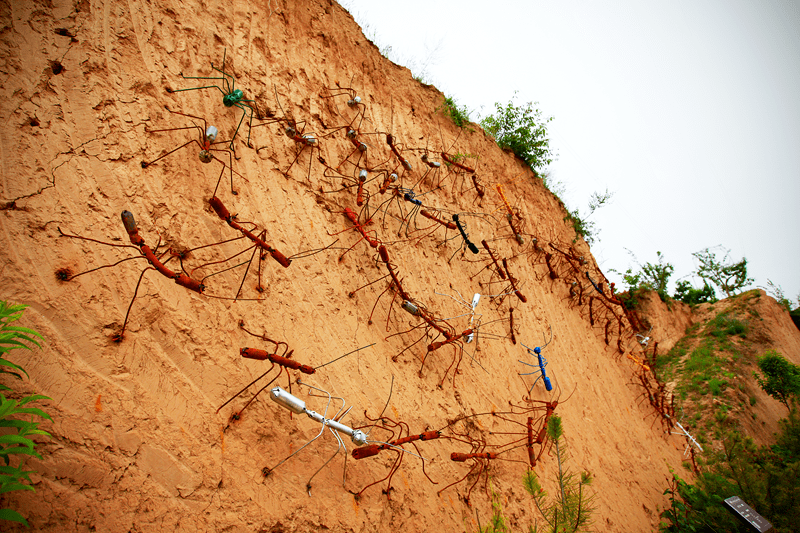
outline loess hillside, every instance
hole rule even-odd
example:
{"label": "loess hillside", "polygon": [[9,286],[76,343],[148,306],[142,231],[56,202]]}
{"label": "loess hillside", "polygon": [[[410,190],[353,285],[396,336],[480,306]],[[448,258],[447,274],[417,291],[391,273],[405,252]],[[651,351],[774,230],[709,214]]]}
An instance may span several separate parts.
{"label": "loess hillside", "polygon": [[737,427],[761,445],[774,443],[774,435],[779,429],[778,420],[787,416],[786,407],[763,391],[752,374],[758,370],[757,359],[769,350],[777,351],[793,364],[800,364],[800,331],[794,325],[788,312],[762,290],[756,289],[713,303],[701,304],[692,308],[680,302],[662,303],[654,292],[643,297],[640,313],[651,327],[651,338],[660,340],[657,345],[650,343],[650,361],[655,350],[657,372],[667,384],[668,391],[675,396],[677,405],[683,406],[683,425],[693,431],[702,444],[721,450],[720,429]]}
{"label": "loess hillside", "polygon": [[[19,391],[45,394],[52,438],[39,445],[44,459],[30,462],[36,492],[7,494],[2,505],[20,509],[36,531],[400,531],[474,531],[489,514],[493,490],[516,531],[540,519],[520,481],[529,464],[526,419],[541,427],[549,401],[563,421],[573,471],[589,470],[595,477],[597,531],[652,532],[664,506],[669,467],[689,478],[681,462],[685,440],[670,434],[641,392],[642,355],[629,322],[607,291],[600,295],[588,281],[604,282],[589,249],[564,222],[565,210],[537,177],[474,126],[460,130],[439,110],[444,96],[380,55],[348,13],[333,1],[288,2],[76,1],[0,3],[0,121],[0,298],[29,305],[24,322],[45,337],[44,349],[12,356],[31,375]],[[270,362],[241,358],[242,347],[266,350],[318,369],[311,375],[289,370],[293,393],[329,419],[341,405],[301,382],[344,399],[352,409],[341,421],[381,441],[438,429],[446,437],[404,446],[426,460],[407,454],[391,479],[368,485],[389,475],[398,451],[353,461],[352,441],[323,468],[338,446],[330,430],[278,467],[278,463],[319,434],[322,425],[303,415],[292,415],[262,393],[238,418],[232,418],[278,370],[218,411],[223,403],[270,368]],[[134,215],[139,235],[184,285],[150,268],[140,245],[133,245],[120,216],[125,209]],[[544,354],[555,390],[547,391],[523,363],[536,363],[521,345],[541,346],[553,333]],[[553,493],[554,453],[545,444],[532,445],[544,485]],[[402,289],[392,282],[381,254],[354,229],[344,210],[350,208],[372,241],[381,241]],[[460,232],[422,216],[411,199],[445,222],[457,213],[478,253],[467,250]],[[208,165],[199,160],[201,135],[209,124],[219,129]],[[258,250],[237,225],[291,259],[288,268]],[[481,241],[506,263],[525,302],[498,273]],[[496,461],[451,462],[450,453],[501,451]],[[400,308],[403,294],[424,310],[442,332]],[[476,341],[456,340],[430,353],[425,347],[472,328]],[[223,92],[243,91],[240,106],[223,106]],[[210,206],[212,195],[235,216],[226,221]],[[188,279],[204,282],[202,293],[188,289]],[[362,169],[364,204],[356,202]],[[483,295],[472,314],[469,303],[476,292]],[[115,341],[131,305],[123,340]],[[271,386],[289,387],[285,372]],[[498,183],[513,211],[509,221]],[[448,164],[443,153],[467,168]],[[343,354],[367,347],[321,368]]]}

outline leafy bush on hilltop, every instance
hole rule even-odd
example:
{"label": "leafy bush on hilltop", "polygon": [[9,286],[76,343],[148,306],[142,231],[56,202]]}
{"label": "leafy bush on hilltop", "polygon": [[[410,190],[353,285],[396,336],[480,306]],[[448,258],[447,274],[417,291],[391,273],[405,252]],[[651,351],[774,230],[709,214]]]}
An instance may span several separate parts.
{"label": "leafy bush on hilltop", "polygon": [[546,124],[554,119],[551,117],[543,118],[540,110],[535,108],[532,102],[518,106],[514,103],[514,98],[505,106],[495,102],[496,114],[485,117],[480,122],[486,133],[493,137],[501,148],[510,150],[533,170],[542,169],[552,163],[554,155],[550,150],[549,139],[546,128]]}
{"label": "leafy bush on hilltop", "polygon": [[747,262],[746,258],[734,263],[729,256],[731,250],[725,250],[725,254],[721,259],[717,259],[716,254],[711,248],[706,248],[698,252],[691,254],[701,263],[696,274],[705,281],[713,283],[729,297],[755,281],[747,276]]}
{"label": "leafy bush on hilltop", "polygon": [[659,250],[657,253],[658,263],[652,263],[648,262],[643,265],[638,262],[631,252],[631,255],[639,267],[639,271],[635,272],[629,267],[623,275],[623,281],[627,288],[628,296],[622,296],[622,300],[628,309],[634,308],[638,302],[638,298],[642,291],[652,290],[655,291],[663,302],[667,302],[669,299],[667,292],[667,286],[669,279],[674,271],[674,267],[670,263],[666,262],[664,257]]}
{"label": "leafy bush on hilltop", "polygon": [[712,303],[717,301],[714,289],[705,282],[703,289],[695,289],[687,280],[682,280],[677,283],[676,291],[673,296],[675,299],[691,305],[694,305],[702,303]]}

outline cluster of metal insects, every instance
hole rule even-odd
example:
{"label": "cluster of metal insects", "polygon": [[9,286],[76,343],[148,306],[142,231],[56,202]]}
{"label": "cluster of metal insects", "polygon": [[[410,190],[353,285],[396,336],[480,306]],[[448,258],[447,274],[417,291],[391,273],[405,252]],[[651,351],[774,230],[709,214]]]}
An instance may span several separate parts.
{"label": "cluster of metal insects", "polygon": [[[524,230],[524,217],[508,198],[501,183],[494,185],[496,209],[492,212],[462,212],[434,205],[439,196],[431,194],[449,185],[453,191],[473,197],[473,203],[491,202],[487,190],[464,155],[405,146],[392,132],[362,131],[367,108],[352,88],[325,88],[320,96],[336,125],[323,125],[324,134],[305,132],[305,125],[284,111],[275,88],[275,99],[282,116],[262,112],[254,100],[247,99],[225,67],[225,55],[220,69],[211,64],[212,76],[182,76],[187,80],[205,80],[206,85],[168,91],[219,90],[225,107],[238,109],[242,113],[230,139],[218,140],[218,129],[199,116],[164,108],[188,125],[146,130],[149,135],[170,132],[197,132],[182,144],[140,165],[146,170],[186,147],[199,148],[198,157],[202,163],[219,165],[220,171],[207,205],[230,230],[230,239],[189,249],[161,248],[161,240],[152,248],[145,243],[132,213],[124,210],[120,217],[131,244],[117,244],[59,231],[61,237],[134,250],[134,254],[119,261],[74,274],[65,268],[56,273],[63,282],[140,257],[146,261],[120,329],[112,335],[115,342],[123,341],[131,312],[144,274],[152,269],[184,288],[208,298],[261,301],[269,257],[286,270],[296,260],[336,250],[340,261],[363,240],[374,252],[374,261],[386,274],[348,292],[351,299],[372,285],[383,284],[367,321],[371,325],[378,303],[385,294],[391,295],[385,325],[389,333],[394,311],[403,311],[418,321],[408,329],[391,333],[384,339],[413,337],[392,359],[417,350],[421,376],[432,353],[451,349],[452,358],[437,384],[441,389],[451,374],[454,388],[464,354],[480,365],[464,346],[483,340],[508,339],[517,344],[513,303],[526,304],[521,281],[513,275],[513,260],[529,257],[539,278],[565,282],[571,306],[578,306],[593,327],[603,330],[606,345],[615,343],[620,354],[625,353],[624,343],[633,337],[637,324],[599,273],[569,244],[542,241]],[[440,428],[414,428],[381,412],[375,419],[364,412],[366,424],[352,427],[343,424],[345,400],[297,379],[295,383],[309,389],[309,396],[326,399],[322,414],[308,409],[304,401],[293,394],[290,370],[309,375],[341,358],[316,366],[299,362],[286,342],[251,332],[240,322],[240,329],[258,338],[262,348],[241,347],[240,356],[270,363],[265,372],[221,405],[218,412],[255,386],[257,391],[229,416],[227,429],[241,419],[243,411],[267,388],[272,401],[295,414],[305,414],[321,425],[319,434],[273,466],[262,469],[266,477],[329,429],[339,444],[336,452],[306,482],[309,492],[313,478],[344,448],[344,434],[357,446],[350,454],[357,462],[384,452],[397,453],[385,477],[353,489],[343,476],[343,485],[359,498],[370,487],[384,483],[386,495],[392,488],[392,477],[401,466],[405,452],[423,458],[422,449],[446,441],[452,462],[471,464],[466,474],[439,489],[439,493],[471,478],[465,497],[467,501],[483,475],[486,490],[490,462],[498,460],[536,465],[547,448],[547,423],[559,403],[542,352],[554,338],[533,349],[525,347],[533,362],[519,361],[533,370],[519,376],[537,375],[521,404],[509,403],[509,409],[459,417]],[[312,188],[322,202],[337,207],[349,226],[341,233],[353,231],[359,239],[347,248],[336,246],[339,238],[324,247],[286,255],[267,242],[268,230],[238,217],[223,202],[221,184],[227,175],[232,197],[239,197],[233,181],[245,178],[234,170],[235,140],[244,124],[247,128],[246,145],[258,151],[269,148],[252,146],[252,129],[271,126],[280,128],[296,151],[284,174],[287,178],[304,153],[309,157],[303,183],[311,184],[312,168],[318,163],[319,183]],[[437,248],[457,242],[448,264],[457,256],[482,266],[470,279],[478,278],[483,294],[476,294],[470,303],[460,295],[435,293],[455,301],[464,312],[448,319],[435,313],[423,296],[408,289],[390,250],[397,243],[418,243],[427,238],[440,239]],[[653,383],[647,364],[628,350],[626,355],[641,367],[642,388],[666,421],[675,414],[662,385]],[[481,249],[471,240],[467,222],[511,230],[509,234],[480,240]],[[475,309],[483,296],[498,311],[502,318],[485,322]],[[334,163],[324,159],[322,144],[332,142],[347,156]],[[501,257],[494,248],[497,241],[510,241],[518,248],[512,257]],[[549,401],[531,398],[539,378],[550,397]],[[501,310],[508,300],[508,334],[495,330],[507,321]],[[273,384],[285,372],[287,389]],[[422,171],[415,170],[412,160],[419,155]],[[342,405],[334,415],[330,411],[336,400]],[[265,385],[256,385],[276,370]],[[423,474],[437,484],[426,471],[423,459]],[[515,457],[514,449],[526,452]]]}

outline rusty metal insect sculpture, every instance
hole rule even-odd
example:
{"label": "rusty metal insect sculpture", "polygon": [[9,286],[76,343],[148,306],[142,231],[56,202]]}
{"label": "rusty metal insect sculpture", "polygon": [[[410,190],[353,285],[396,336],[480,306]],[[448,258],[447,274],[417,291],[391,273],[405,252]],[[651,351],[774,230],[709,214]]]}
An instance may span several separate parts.
{"label": "rusty metal insect sculpture", "polygon": [[[232,160],[232,153],[231,149],[213,148],[217,145],[228,143],[230,141],[217,141],[218,129],[214,126],[209,126],[204,119],[193,115],[171,110],[168,106],[164,106],[168,112],[204,122],[202,128],[195,123],[191,126],[146,130],[146,133],[154,133],[192,129],[196,129],[200,132],[199,140],[194,138],[175,148],[164,153],[151,161],[141,161],[141,167],[146,168],[187,146],[194,143],[200,147],[198,157],[201,162],[207,164],[215,160],[223,165],[215,187],[213,195],[216,194],[226,168],[230,169],[230,179],[231,193],[235,195],[239,193],[233,187],[233,174],[243,178],[240,173],[233,171]],[[214,152],[224,152],[228,154],[228,163],[223,161],[216,156]]]}
{"label": "rusty metal insect sculpture", "polygon": [[[273,86],[274,91],[277,104],[281,111],[283,118],[273,119],[263,124],[270,124],[276,122],[283,124],[283,133],[295,143],[297,153],[287,169],[281,173],[286,177],[289,178],[289,172],[306,148],[310,148],[309,165],[306,180],[310,181],[311,170],[314,158],[313,153],[314,149],[320,150],[319,141],[318,137],[312,133],[305,133],[305,129],[306,125],[305,121],[297,121],[283,109],[277,91],[277,87]],[[256,149],[257,154],[261,150],[270,146],[266,145]]]}
{"label": "rusty metal insect sculpture", "polygon": [[[288,344],[283,341],[276,341],[266,336],[266,334],[260,335],[249,331],[245,326],[244,321],[240,319],[239,326],[246,333],[274,346],[269,350],[246,347],[240,349],[239,354],[244,358],[259,361],[268,361],[272,364],[268,369],[223,403],[216,411],[217,413],[265,377],[278,365],[278,374],[255,392],[241,408],[233,412],[225,429],[226,431],[233,422],[240,420],[244,410],[252,404],[260,394],[276,381],[285,371],[287,378],[287,387],[291,394],[291,378],[288,370],[295,370],[307,375],[314,375],[318,369],[327,366],[357,352],[375,345],[375,343],[362,347],[342,355],[329,362],[313,367],[302,363],[292,358],[294,350],[289,350]],[[279,356],[278,351],[283,351]]]}
{"label": "rusty metal insect sculpture", "polygon": [[508,222],[516,241],[521,245],[525,244],[524,240],[518,227],[514,223],[515,218],[520,222],[522,219],[521,215],[512,208],[504,192],[502,185],[498,183],[495,187],[500,196],[506,211],[505,217]]}
{"label": "rusty metal insect sculpture", "polygon": [[359,170],[357,178],[341,174],[335,169],[324,163],[325,169],[323,172],[323,177],[342,180],[342,184],[340,188],[331,190],[324,190],[322,186],[319,187],[319,192],[325,194],[329,194],[341,192],[351,189],[355,189],[356,206],[360,207],[369,201],[370,196],[366,189],[366,184],[379,178],[385,171],[381,171],[370,178],[367,170],[363,169]]}
{"label": "rusty metal insect sculpture", "polygon": [[[349,108],[357,110],[355,114],[346,125],[336,128],[336,130],[346,128],[356,130],[360,129],[361,124],[365,116],[366,106],[362,101],[362,97],[358,96],[356,90],[351,87],[340,87],[337,81],[337,86],[332,88],[325,87],[324,89],[327,94],[319,95],[324,99],[331,101],[336,109],[336,113],[344,118],[340,112],[338,106],[335,102],[335,99],[341,96],[347,96],[346,104]],[[354,124],[357,119],[358,123]]]}
{"label": "rusty metal insect sculpture", "polygon": [[241,330],[273,346],[271,350],[267,350],[245,347],[240,349],[240,354],[243,358],[261,361],[268,360],[271,364],[268,369],[217,408],[216,414],[235,399],[243,394],[250,388],[266,376],[278,365],[278,374],[262,387],[239,409],[233,412],[225,429],[226,431],[232,422],[239,421],[245,409],[285,371],[287,376],[287,387],[291,393],[291,380],[288,369],[296,370],[309,375],[316,373],[316,369],[291,358],[295,350],[289,350],[289,345],[283,341],[276,341],[270,338],[265,334],[259,335],[252,332],[247,329],[243,320],[239,320],[239,326]]}
{"label": "rusty metal insect sculpture", "polygon": [[413,170],[413,166],[400,152],[395,142],[395,138],[392,134],[386,133],[386,141],[395,156],[401,164],[404,169],[409,172]]}
{"label": "rusty metal insect sculpture", "polygon": [[[154,250],[149,247],[139,233],[133,214],[126,210],[121,213],[123,225],[128,235],[131,245],[114,244],[86,237],[64,233],[59,226],[58,230],[60,237],[64,237],[92,242],[119,248],[132,248],[137,250],[140,255],[126,258],[109,265],[105,265],[87,270],[74,275],[64,276],[62,281],[69,281],[79,276],[105,268],[110,268],[128,260],[143,258],[151,265],[142,270],[136,285],[133,296],[129,305],[120,331],[112,336],[113,342],[122,342],[132,307],[137,296],[140,285],[145,273],[150,270],[155,270],[164,276],[173,280],[177,284],[199,294],[203,294],[205,287],[202,282],[191,277],[185,271],[177,272],[172,270],[165,264],[176,256],[169,250],[159,254],[160,239]],[[162,258],[169,254],[166,260]]]}
{"label": "rusty metal insect sculpture", "polygon": [[[491,412],[460,417],[440,430],[453,435],[455,440],[468,443],[470,447],[468,452],[454,451],[450,453],[450,460],[455,463],[470,463],[470,467],[466,474],[440,489],[438,494],[466,480],[473,474],[475,478],[467,490],[464,500],[469,506],[472,492],[483,476],[484,482],[484,490],[488,496],[488,472],[490,464],[495,461],[516,462],[525,464],[523,460],[510,458],[505,455],[522,445],[514,447],[513,443],[491,444],[475,425],[473,421],[480,417],[490,415],[495,418],[508,421],[513,412]],[[460,430],[456,427],[464,422],[464,428]],[[489,434],[503,434],[506,432],[489,432]]]}
{"label": "rusty metal insect sculpture", "polygon": [[[421,459],[423,472],[429,481],[436,484],[425,471],[425,461],[416,443],[438,439],[443,436],[440,430],[427,430],[418,434],[411,434],[408,424],[402,421],[395,421],[383,415],[390,402],[392,388],[383,409],[377,418],[371,418],[365,409],[364,416],[371,424],[356,428],[362,430],[367,429],[366,434],[369,437],[374,429],[388,432],[389,436],[382,441],[377,440],[371,441],[371,444],[354,449],[351,454],[354,459],[360,460],[379,455],[380,451],[388,450],[398,454],[391,466],[387,475],[362,487],[358,492],[350,491],[358,501],[368,488],[388,480],[387,488],[382,491],[390,498],[390,493],[393,488],[391,481],[393,476],[400,467],[405,453],[409,453]],[[416,454],[410,452],[402,446],[410,443],[416,450]],[[391,383],[393,388],[394,376]]]}
{"label": "rusty metal insect sculpture", "polygon": [[[257,266],[256,270],[257,282],[255,288],[258,293],[263,293],[266,289],[262,279],[264,263],[269,255],[284,268],[288,268],[294,259],[306,258],[331,248],[336,241],[324,247],[302,251],[288,257],[266,242],[266,229],[258,231],[256,223],[239,220],[237,215],[232,214],[218,197],[211,197],[209,201],[210,206],[217,216],[232,228],[238,231],[241,235],[224,241],[203,246],[205,248],[224,244],[243,239],[249,240],[252,244],[246,248],[220,260],[207,262],[196,267],[190,272],[194,273],[200,270],[207,271],[212,267],[227,265],[232,261],[252,250],[250,257],[232,265],[205,275],[203,280],[227,271],[245,267],[238,289],[232,299],[238,301],[253,262],[257,257]],[[214,298],[225,299],[221,297]]]}
{"label": "rusty metal insect sculpture", "polygon": [[377,233],[374,237],[370,235],[364,227],[372,221],[370,219],[363,223],[359,222],[359,216],[351,208],[347,207],[342,211],[346,218],[353,224],[351,228],[345,228],[344,230],[332,234],[328,232],[328,235],[334,236],[349,230],[352,229],[356,230],[361,236],[358,240],[340,255],[339,260],[341,262],[346,254],[350,251],[360,242],[365,239],[371,248],[377,248],[381,243],[377,237]]}

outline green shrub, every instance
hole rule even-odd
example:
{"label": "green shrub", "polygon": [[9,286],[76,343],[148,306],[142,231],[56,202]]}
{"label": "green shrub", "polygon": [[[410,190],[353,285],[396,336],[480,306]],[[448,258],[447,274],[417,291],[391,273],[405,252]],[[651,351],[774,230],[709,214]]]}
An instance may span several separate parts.
{"label": "green shrub", "polygon": [[716,378],[711,378],[708,383],[709,389],[713,396],[719,396],[724,387],[727,385],[727,381],[723,380],[720,380]]}
{"label": "green shrub", "polygon": [[507,525],[500,500],[498,495],[492,489],[492,515],[490,524],[483,528],[479,523],[478,533],[511,533],[511,531]]}
{"label": "green shrub", "polygon": [[572,227],[577,237],[572,241],[575,242],[579,236],[585,239],[588,244],[592,244],[594,240],[594,236],[595,226],[594,222],[588,220],[581,217],[579,210],[568,211],[568,214],[564,217],[563,221],[568,221]]}
{"label": "green shrub", "polygon": [[546,124],[554,119],[551,117],[543,118],[540,110],[534,108],[534,103],[529,102],[521,107],[514,104],[514,98],[505,106],[495,102],[496,114],[485,117],[480,122],[486,133],[495,139],[500,148],[510,150],[533,170],[542,169],[552,163],[554,155],[550,150]]}
{"label": "green shrub", "polygon": [[437,108],[437,111],[442,110],[445,115],[451,118],[455,125],[462,129],[470,123],[469,116],[469,112],[466,106],[459,106],[455,101],[453,97],[448,96],[444,98],[442,105]]}
{"label": "green shrub", "polygon": [[735,335],[745,338],[748,332],[748,328],[746,323],[736,318],[729,317],[726,311],[715,316],[715,318],[709,321],[706,330],[712,335],[719,340]]}
{"label": "green shrub", "polygon": [[607,190],[603,193],[595,192],[591,195],[588,206],[588,212],[586,216],[582,216],[579,209],[570,210],[564,206],[567,214],[563,219],[571,224],[576,235],[574,242],[580,237],[584,238],[588,244],[592,244],[595,239],[596,230],[595,229],[596,225],[593,221],[589,220],[595,210],[609,202],[613,194]]}
{"label": "green shrub", "polygon": [[684,368],[686,372],[694,373],[707,371],[716,365],[716,359],[710,345],[704,343],[693,350],[686,361]]}
{"label": "green shrub", "polygon": [[785,405],[790,410],[789,400],[800,396],[800,367],[788,361],[779,353],[773,350],[769,350],[757,360],[758,368],[763,372],[763,376],[754,371],[753,374],[759,384],[765,392]]}
{"label": "green shrub", "polygon": [[791,313],[792,302],[786,297],[784,292],[782,288],[777,284],[768,279],[767,282],[766,292],[776,300],[776,302],[788,312]]}
{"label": "green shrub", "polygon": [[[32,421],[36,416],[49,420],[50,416],[38,408],[26,407],[30,402],[49,398],[39,395],[31,395],[18,400],[7,398],[4,393],[14,389],[0,383],[0,419],[0,427],[5,428],[0,437],[0,456],[4,464],[0,466],[0,494],[18,490],[36,490],[30,484],[30,474],[35,471],[25,469],[25,456],[31,456],[41,459],[40,454],[35,450],[36,444],[32,439],[35,435],[50,436],[46,431],[38,429],[39,422]],[[32,349],[25,342],[41,347],[33,337],[42,337],[38,333],[30,329],[11,325],[20,319],[26,306],[22,305],[10,305],[4,301],[0,301],[0,375],[4,374],[22,380],[22,374],[28,375],[22,367],[5,359],[7,353],[15,349]],[[13,509],[0,509],[0,520],[16,521],[28,525],[26,519]]]}
{"label": "green shrub", "polygon": [[[652,263],[648,262],[643,265],[638,262],[630,251],[632,257],[639,267],[639,271],[635,272],[629,267],[623,275],[623,283],[627,286],[629,295],[628,299],[634,301],[629,305],[633,308],[638,300],[638,295],[644,290],[654,290],[659,296],[662,302],[668,302],[667,286],[669,279],[674,271],[674,267],[670,263],[666,262],[664,257],[659,250],[657,253],[658,263]],[[612,271],[619,273],[618,271],[612,269]]]}
{"label": "green shrub", "polygon": [[[545,524],[541,529],[537,521],[527,530],[531,533],[559,533],[568,531],[572,533],[587,531],[591,523],[591,516],[594,511],[593,503],[596,495],[588,493],[588,485],[593,481],[589,472],[581,472],[579,477],[567,471],[563,464],[568,458],[563,437],[563,429],[559,415],[553,415],[547,422],[547,435],[555,448],[558,465],[558,472],[557,476],[558,490],[553,501],[549,502],[547,493],[540,484],[536,473],[529,469],[523,477],[523,486],[532,497],[537,509],[544,519]],[[507,524],[497,495],[492,490],[492,522],[485,528],[479,524],[478,533],[510,533],[511,531]]]}
{"label": "green shrub", "polygon": [[800,515],[800,446],[800,417],[796,409],[792,409],[788,418],[780,421],[780,431],[775,445],[756,447],[752,440],[736,431],[731,431],[722,435],[722,450],[709,450],[706,454],[706,466],[693,485],[685,482],[675,475],[670,487],[664,494],[670,494],[671,506],[661,514],[662,521],[659,531],[680,532],[688,531],[703,532],[742,532],[751,531],[748,527],[738,521],[724,507],[723,500],[732,495],[738,495],[754,509],[772,523],[776,531],[795,531]]}
{"label": "green shrub", "polygon": [[713,287],[705,283],[703,289],[695,289],[687,280],[682,280],[677,283],[676,290],[673,297],[677,300],[692,305],[709,302],[712,303],[717,301]]}
{"label": "green shrub", "polygon": [[540,484],[538,478],[533,470],[528,470],[523,479],[523,483],[526,490],[533,498],[535,506],[546,522],[545,526],[542,530],[535,524],[530,531],[537,533],[541,531],[552,533],[567,531],[573,532],[586,531],[591,524],[591,516],[594,510],[593,505],[594,495],[588,493],[587,487],[592,481],[592,475],[587,472],[581,472],[579,477],[563,468],[562,464],[567,458],[565,446],[563,440],[563,430],[559,416],[553,415],[548,422],[546,433],[555,447],[558,464],[558,473],[557,477],[558,489],[552,502],[547,502],[547,493]]}

